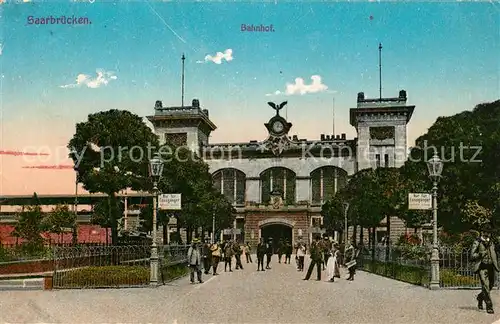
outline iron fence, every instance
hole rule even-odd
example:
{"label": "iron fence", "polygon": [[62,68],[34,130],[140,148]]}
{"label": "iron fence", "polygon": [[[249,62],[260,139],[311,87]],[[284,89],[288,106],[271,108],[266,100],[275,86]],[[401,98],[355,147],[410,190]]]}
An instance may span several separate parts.
{"label": "iron fence", "polygon": [[[442,288],[460,288],[479,289],[481,286],[479,276],[474,273],[473,267],[475,263],[471,258],[471,250],[467,248],[441,247],[440,250],[440,284]],[[498,273],[495,272],[495,282],[494,286],[498,289],[500,286]]]}
{"label": "iron fence", "polygon": [[[374,248],[364,250],[359,257],[360,269],[403,281],[424,286],[428,286],[430,282],[430,267],[431,247],[421,246],[378,246]],[[440,279],[440,284],[441,288],[460,289],[466,288],[473,289],[481,288],[479,276],[473,272],[474,261],[471,260],[471,252],[470,248],[442,246],[439,249]],[[500,288],[500,283],[499,276],[496,273],[495,287]]]}
{"label": "iron fence", "polygon": [[[95,246],[53,247],[54,269],[52,279],[54,288],[107,288],[140,287],[149,285],[150,277],[150,265],[151,247],[146,245]],[[174,265],[185,263],[187,259],[187,252],[188,246],[178,245],[170,246],[158,246],[160,260],[159,265],[162,282],[165,282],[168,268]]]}

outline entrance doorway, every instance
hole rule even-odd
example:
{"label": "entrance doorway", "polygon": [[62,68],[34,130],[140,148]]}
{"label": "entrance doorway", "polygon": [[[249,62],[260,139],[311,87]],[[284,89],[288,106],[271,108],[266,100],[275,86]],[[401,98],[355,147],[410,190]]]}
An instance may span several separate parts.
{"label": "entrance doorway", "polygon": [[278,246],[280,239],[284,242],[287,240],[290,244],[293,244],[292,239],[292,227],[286,225],[280,224],[269,224],[271,225],[266,225],[261,228],[261,237],[267,242],[271,237],[273,240],[274,251]]}

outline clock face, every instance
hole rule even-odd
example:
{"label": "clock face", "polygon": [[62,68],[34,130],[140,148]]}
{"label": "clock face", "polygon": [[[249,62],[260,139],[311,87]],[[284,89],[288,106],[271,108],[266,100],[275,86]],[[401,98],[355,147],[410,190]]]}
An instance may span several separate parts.
{"label": "clock face", "polygon": [[276,121],[273,125],[273,130],[277,133],[279,133],[283,131],[284,127],[283,123],[280,121]]}

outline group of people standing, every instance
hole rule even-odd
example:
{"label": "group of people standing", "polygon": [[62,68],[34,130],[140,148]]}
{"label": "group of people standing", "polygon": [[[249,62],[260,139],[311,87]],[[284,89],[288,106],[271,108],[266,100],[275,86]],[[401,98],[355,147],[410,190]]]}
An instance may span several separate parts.
{"label": "group of people standing", "polygon": [[[312,243],[310,249],[310,264],[304,280],[309,280],[315,267],[317,268],[317,281],[321,280],[322,269],[327,271],[328,282],[334,282],[336,278],[340,278],[340,268],[342,264],[349,270],[349,275],[348,280],[353,282],[357,263],[357,260],[360,250],[355,248],[350,241],[345,247],[343,256],[339,244],[331,242],[328,237],[324,237],[322,240],[317,236]],[[297,247],[298,271],[303,271],[304,267],[304,257],[306,253],[306,248],[304,244],[299,242]]]}
{"label": "group of people standing", "polygon": [[[220,244],[218,242],[210,243],[207,239],[202,245],[198,239],[194,239],[191,246],[188,251],[188,261],[190,269],[190,281],[194,284],[196,272],[198,281],[202,284],[202,270],[206,276],[211,272],[214,276],[217,275],[218,265],[222,260],[224,263],[224,271],[233,272],[233,256],[235,260],[235,270],[243,270],[243,266],[241,258],[244,253],[246,255],[246,264],[253,263],[252,256],[252,249],[249,243],[242,245],[235,241],[227,240]],[[309,280],[316,265],[317,269],[317,280],[321,280],[321,275],[322,271],[326,270],[329,281],[334,282],[335,278],[340,278],[340,268],[341,264],[345,265],[349,271],[349,276],[347,280],[354,280],[356,261],[359,251],[355,249],[353,245],[349,243],[346,247],[342,256],[340,245],[332,242],[325,236],[323,239],[315,238],[310,247],[310,264],[304,280]],[[273,239],[269,238],[266,243],[262,237],[256,248],[257,262],[257,271],[263,271],[271,269],[271,261],[274,254],[278,254],[278,262],[281,263],[283,255],[285,256],[284,264],[290,264],[292,254],[295,250],[297,269],[299,271],[304,271],[304,267],[305,257],[307,253],[307,245],[300,240],[293,248],[291,243],[286,240],[280,240],[276,247],[273,243]],[[266,259],[266,265],[264,270],[264,259]]]}
{"label": "group of people standing", "polygon": [[191,283],[194,283],[194,275],[196,272],[198,281],[201,283],[203,282],[201,278],[202,270],[206,276],[212,271],[213,276],[218,275],[217,271],[220,262],[224,260],[224,271],[232,272],[233,258],[234,257],[236,261],[235,266],[235,270],[243,269],[243,265],[241,259],[241,257],[245,252],[247,263],[252,263],[251,254],[251,249],[248,243],[244,246],[241,246],[238,242],[227,240],[220,244],[219,242],[209,243],[208,239],[201,245],[200,240],[195,238],[192,242],[191,246],[188,251],[188,261],[190,269],[190,277]]}

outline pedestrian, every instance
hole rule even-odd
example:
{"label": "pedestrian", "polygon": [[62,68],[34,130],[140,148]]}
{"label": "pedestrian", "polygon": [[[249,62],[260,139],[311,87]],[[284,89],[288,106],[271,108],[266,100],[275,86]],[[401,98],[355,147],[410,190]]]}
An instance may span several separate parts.
{"label": "pedestrian", "polygon": [[278,254],[278,262],[281,263],[282,256],[284,251],[284,245],[283,240],[284,239],[280,238],[278,244],[276,253]]}
{"label": "pedestrian", "polygon": [[210,247],[212,259],[213,275],[218,275],[217,270],[220,261],[221,255],[221,249],[217,242],[214,242]]}
{"label": "pedestrian", "polygon": [[353,282],[354,278],[357,263],[356,259],[357,255],[357,252],[351,242],[348,242],[344,253],[344,257],[345,265],[347,268],[349,272],[349,277],[346,279]]}
{"label": "pedestrian", "polygon": [[233,245],[233,251],[235,256],[236,262],[236,270],[240,269],[243,270],[243,268],[241,260],[242,250],[240,244],[237,242],[236,241]]}
{"label": "pedestrian", "polygon": [[331,248],[332,248],[331,244],[327,235],[325,235],[320,243],[321,248],[322,252],[322,266],[323,270],[325,270],[327,265],[328,260],[330,256]]}
{"label": "pedestrian", "polygon": [[207,239],[205,239],[202,250],[203,262],[204,268],[204,272],[206,275],[209,274],[210,269],[212,265],[212,260],[210,247],[209,240]]}
{"label": "pedestrian", "polygon": [[321,246],[320,246],[318,237],[317,236],[311,245],[310,250],[310,257],[311,259],[309,267],[306,276],[303,280],[309,280],[312,274],[315,265],[317,268],[317,281],[321,281],[322,253]]}
{"label": "pedestrian", "polygon": [[202,278],[202,274],[201,265],[202,267],[201,258],[201,254],[198,247],[199,243],[199,239],[194,238],[196,239],[193,239],[191,247],[188,249],[188,253],[187,257],[190,270],[190,280],[193,285],[194,283],[194,276],[195,272],[196,272],[199,283],[203,283]]}
{"label": "pedestrian", "polygon": [[272,238],[269,238],[266,247],[266,269],[271,269],[270,265],[272,256],[274,252],[273,251],[273,242]]}
{"label": "pedestrian", "polygon": [[328,277],[330,282],[334,282],[334,278],[336,277],[340,278],[340,271],[338,261],[338,257],[340,253],[338,249],[338,245],[334,245],[334,246],[331,251],[329,258],[327,262],[327,279]]}
{"label": "pedestrian", "polygon": [[232,264],[233,248],[231,242],[227,242],[225,245],[224,255],[225,265],[225,272],[227,272],[227,268],[229,265],[229,272],[232,272]]}
{"label": "pedestrian", "polygon": [[264,268],[264,258],[266,251],[266,245],[263,238],[260,238],[260,241],[257,247],[257,254],[258,266],[258,270],[256,271],[265,271]]}
{"label": "pedestrian", "polygon": [[474,273],[478,274],[481,284],[481,292],[477,295],[476,299],[478,303],[478,309],[483,310],[483,302],[485,302],[487,313],[494,314],[493,306],[490,293],[494,285],[495,279],[495,272],[499,272],[500,270],[495,249],[495,242],[492,241],[491,234],[493,229],[490,223],[484,225],[480,233],[480,237],[474,242],[471,251],[471,258],[475,263],[473,268]]}
{"label": "pedestrian", "polygon": [[291,256],[293,248],[292,247],[291,243],[287,240],[285,242],[285,264],[290,264]]}
{"label": "pedestrian", "polygon": [[306,248],[304,244],[299,242],[296,254],[297,256],[298,271],[304,271],[304,263],[306,252]]}
{"label": "pedestrian", "polygon": [[253,263],[251,255],[252,251],[251,247],[249,242],[248,241],[245,247],[245,253],[246,259],[246,263]]}

